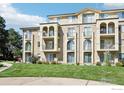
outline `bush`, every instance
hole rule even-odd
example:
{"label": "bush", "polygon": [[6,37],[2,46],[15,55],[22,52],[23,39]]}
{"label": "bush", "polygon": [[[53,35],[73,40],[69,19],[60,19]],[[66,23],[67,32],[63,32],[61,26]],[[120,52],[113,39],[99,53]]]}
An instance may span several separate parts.
{"label": "bush", "polygon": [[32,56],[32,63],[35,64],[37,63],[38,59],[38,57],[34,56]]}
{"label": "bush", "polygon": [[41,62],[44,64],[51,64],[47,61],[43,61],[45,62]]}
{"label": "bush", "polygon": [[43,64],[43,62],[41,61],[37,61],[37,64]]}
{"label": "bush", "polygon": [[112,63],[108,62],[104,65],[109,66],[111,66],[111,64]]}
{"label": "bush", "polygon": [[117,62],[116,65],[118,67],[122,67],[123,66],[122,62]]}
{"label": "bush", "polygon": [[58,64],[58,62],[56,61],[52,61],[51,64]]}
{"label": "bush", "polygon": [[3,67],[5,65],[1,64],[0,63],[0,67]]}
{"label": "bush", "polygon": [[76,65],[80,65],[79,61],[78,63],[77,61]]}
{"label": "bush", "polygon": [[101,66],[101,62],[97,62],[96,64],[97,66]]}
{"label": "bush", "polygon": [[124,60],[119,61],[122,63],[122,67],[124,67]]}

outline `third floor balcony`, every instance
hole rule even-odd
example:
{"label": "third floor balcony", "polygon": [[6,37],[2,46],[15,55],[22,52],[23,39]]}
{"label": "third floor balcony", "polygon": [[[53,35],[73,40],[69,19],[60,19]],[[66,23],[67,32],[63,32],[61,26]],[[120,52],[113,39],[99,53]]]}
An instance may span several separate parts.
{"label": "third floor balcony", "polygon": [[54,38],[55,30],[54,32],[54,27],[52,26],[50,27],[49,28],[49,29],[46,27],[43,28],[43,33],[42,34],[43,38]]}
{"label": "third floor balcony", "polygon": [[115,24],[112,22],[111,22],[107,24],[105,23],[101,23],[100,26],[100,35],[106,36],[107,35],[115,35]]}

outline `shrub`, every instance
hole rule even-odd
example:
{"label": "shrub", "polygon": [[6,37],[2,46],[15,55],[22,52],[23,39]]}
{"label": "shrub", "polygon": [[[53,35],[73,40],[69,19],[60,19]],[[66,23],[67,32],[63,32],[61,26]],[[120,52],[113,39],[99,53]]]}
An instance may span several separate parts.
{"label": "shrub", "polygon": [[101,66],[101,62],[97,62],[96,64],[97,66]]}
{"label": "shrub", "polygon": [[104,65],[109,66],[111,66],[111,64],[112,63],[108,62]]}
{"label": "shrub", "polygon": [[122,62],[117,62],[116,65],[118,67],[122,67],[123,66]]}
{"label": "shrub", "polygon": [[124,67],[124,60],[119,61],[122,63],[122,67]]}
{"label": "shrub", "polygon": [[44,64],[51,64],[47,61],[43,61],[45,62],[41,62]]}
{"label": "shrub", "polygon": [[38,57],[34,56],[32,56],[32,63],[35,64],[37,63],[38,59]]}
{"label": "shrub", "polygon": [[1,64],[0,63],[0,67],[3,67],[5,65]]}
{"label": "shrub", "polygon": [[52,61],[51,64],[58,64],[58,62],[56,61]]}
{"label": "shrub", "polygon": [[43,62],[41,61],[37,61],[37,64],[43,64]]}
{"label": "shrub", "polygon": [[80,65],[79,61],[78,63],[77,61],[76,65]]}

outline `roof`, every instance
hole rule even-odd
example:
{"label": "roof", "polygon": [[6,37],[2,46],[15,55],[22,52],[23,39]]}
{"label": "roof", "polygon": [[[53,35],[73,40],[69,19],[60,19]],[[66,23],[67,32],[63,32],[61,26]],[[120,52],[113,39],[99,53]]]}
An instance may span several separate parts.
{"label": "roof", "polygon": [[40,25],[51,24],[58,24],[58,22],[50,22],[46,23],[40,23]]}
{"label": "roof", "polygon": [[41,28],[39,27],[24,27],[19,29],[23,30],[36,30]]}
{"label": "roof", "polygon": [[65,16],[76,15],[89,10],[92,11],[100,13],[111,12],[124,11],[124,9],[118,9],[104,10],[99,10],[91,8],[85,8],[79,11],[80,12],[70,13],[60,14],[50,15],[46,16],[49,18],[56,17]]}

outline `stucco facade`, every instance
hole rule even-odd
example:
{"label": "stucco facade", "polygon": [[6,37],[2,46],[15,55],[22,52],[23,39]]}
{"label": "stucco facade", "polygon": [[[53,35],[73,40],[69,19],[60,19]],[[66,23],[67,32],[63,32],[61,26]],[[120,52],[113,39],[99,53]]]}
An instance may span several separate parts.
{"label": "stucco facade", "polygon": [[105,57],[106,53],[108,53],[109,59],[110,62],[115,63],[119,61],[124,59],[124,9],[108,10],[98,10],[86,8],[76,13],[61,14],[55,15],[50,15],[48,16],[49,22],[47,23],[42,23],[37,27],[29,27],[21,28],[23,31],[23,62],[30,62],[31,60],[30,61],[31,56],[38,56],[41,61],[58,61],[66,64],[67,63],[71,63],[90,64],[94,64],[97,62],[103,62]]}

